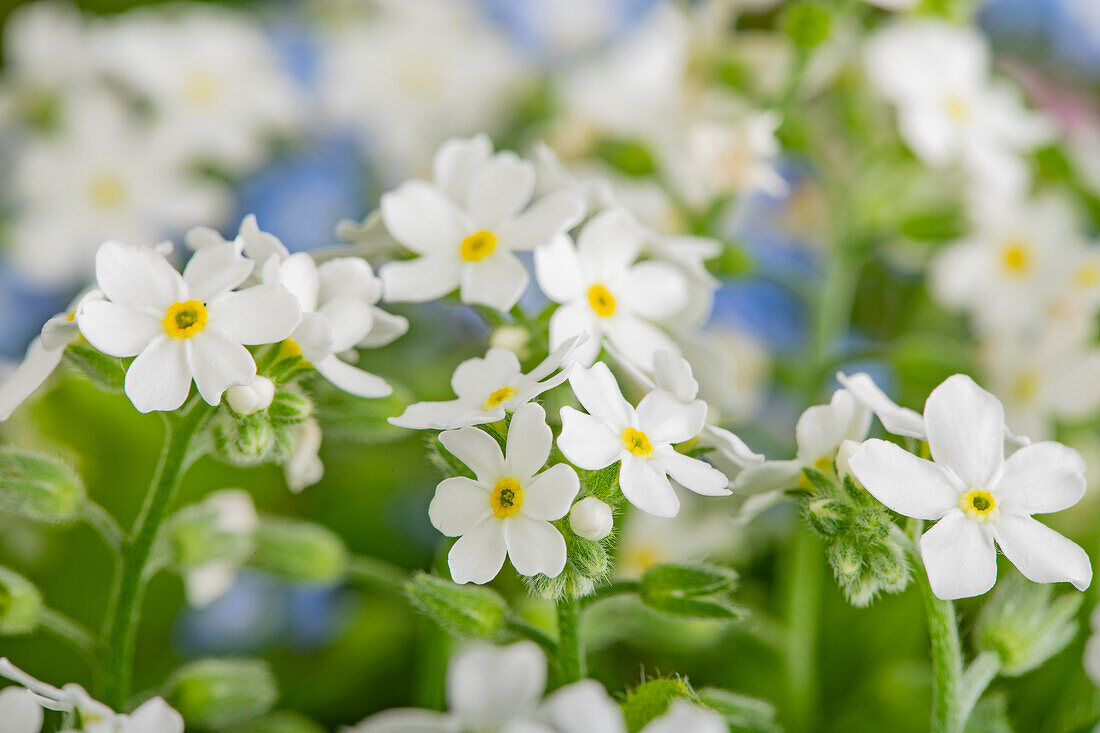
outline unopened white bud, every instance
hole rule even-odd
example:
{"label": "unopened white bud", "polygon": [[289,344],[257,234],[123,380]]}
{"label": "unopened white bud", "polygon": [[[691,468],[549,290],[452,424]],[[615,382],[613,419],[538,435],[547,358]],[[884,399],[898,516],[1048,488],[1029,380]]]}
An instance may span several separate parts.
{"label": "unopened white bud", "polygon": [[265,377],[257,376],[251,384],[242,386],[231,386],[226,392],[226,400],[233,411],[241,415],[250,415],[268,408],[272,403],[276,391],[276,387],[273,381]]}
{"label": "unopened white bud", "polygon": [[570,527],[577,535],[592,541],[598,541],[603,539],[611,533],[613,526],[613,515],[612,508],[604,502],[594,497],[586,497],[572,506],[569,516]]}
{"label": "unopened white bud", "polygon": [[512,325],[505,325],[496,329],[490,336],[490,346],[502,348],[509,350],[516,354],[519,359],[523,360],[530,356],[530,350],[529,345],[531,336],[529,330],[523,327]]}
{"label": "unopened white bud", "polygon": [[858,484],[858,479],[851,472],[849,461],[861,447],[861,443],[850,439],[845,439],[840,445],[836,457],[836,467],[839,478],[843,479],[847,476],[851,476],[853,480]]}

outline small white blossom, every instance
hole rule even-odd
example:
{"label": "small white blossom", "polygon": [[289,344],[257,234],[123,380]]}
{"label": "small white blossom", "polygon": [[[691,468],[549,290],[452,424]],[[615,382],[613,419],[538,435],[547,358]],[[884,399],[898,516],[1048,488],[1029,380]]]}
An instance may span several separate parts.
{"label": "small white blossom", "polygon": [[295,427],[295,444],[291,455],[283,466],[288,488],[294,493],[299,493],[306,488],[319,482],[324,474],[324,466],[319,456],[322,439],[322,431],[318,422],[314,419],[308,419]]}
{"label": "small white blossom", "polygon": [[924,412],[929,448],[935,462],[918,458],[890,442],[870,440],[848,461],[853,474],[868,491],[889,508],[905,516],[938,521],[920,540],[921,553],[934,594],[947,600],[987,593],[997,580],[995,541],[1007,558],[1027,577],[1036,582],[1070,581],[1081,591],[1091,583],[1092,571],[1087,554],[1074,543],[1032,518],[1032,514],[1060,511],[1077,503],[1085,492],[1084,461],[1077,452],[1056,442],[1033,443],[1004,458],[1004,411],[999,401],[964,375],[955,375],[936,388],[929,397]]}
{"label": "small white blossom", "polygon": [[582,333],[588,334],[588,340],[578,348],[575,359],[583,365],[593,364],[604,342],[611,344],[628,359],[647,371],[651,369],[654,352],[661,349],[678,353],[677,345],[655,322],[675,316],[688,303],[688,286],[685,276],[676,268],[664,262],[652,261],[636,262],[644,244],[644,232],[640,225],[622,209],[604,211],[587,223],[580,233],[576,246],[564,235],[535,251],[538,285],[550,299],[562,305],[550,316],[550,348],[556,348],[570,338]]}
{"label": "small white blossom", "polygon": [[409,261],[389,263],[380,269],[387,300],[421,302],[438,299],[459,288],[462,301],[506,311],[516,304],[530,281],[526,269],[514,253],[544,245],[579,222],[584,213],[583,203],[567,191],[554,192],[531,204],[535,181],[534,166],[508,151],[493,153],[491,141],[482,134],[468,140],[454,139],[444,144],[435,155],[433,181],[411,180],[381,198],[382,218],[390,235],[419,256]]}
{"label": "small white blossom", "polygon": [[678,452],[672,445],[692,439],[702,430],[707,412],[706,403],[697,400],[686,405],[664,390],[653,391],[645,396],[636,409],[626,401],[607,365],[601,362],[588,369],[575,368],[569,378],[575,395],[588,414],[567,406],[561,409],[562,431],[558,439],[558,447],[569,461],[585,470],[598,470],[620,462],[619,481],[623,494],[633,505],[646,512],[663,517],[675,516],[679,509],[679,500],[669,481],[670,476],[680,485],[697,493],[714,496],[728,495],[728,478],[712,466]]}
{"label": "small white blossom", "polygon": [[302,318],[296,298],[280,286],[263,285],[236,292],[231,291],[251,273],[253,264],[241,256],[234,245],[206,248],[194,255],[181,276],[160,253],[144,247],[107,242],[96,255],[96,282],[106,298],[83,303],[76,317],[81,332],[95,348],[114,357],[137,357],[126,372],[125,392],[140,412],[177,410],[187,399],[192,381],[208,404],[217,405],[228,386],[250,384],[256,376],[256,364],[244,345],[275,343],[289,336]]}
{"label": "small white blossom", "polygon": [[272,404],[276,390],[275,383],[267,377],[258,376],[248,385],[236,385],[229,388],[226,392],[226,402],[237,414],[247,416],[266,409]]}
{"label": "small white blossom", "polygon": [[457,396],[454,400],[438,402],[421,402],[408,406],[401,416],[388,419],[392,425],[413,429],[448,429],[485,424],[503,419],[505,415],[565,381],[569,370],[562,366],[583,336],[569,340],[560,346],[528,374],[522,373],[518,358],[514,352],[500,347],[490,348],[485,357],[469,359],[458,366],[452,377],[451,386]]}
{"label": "small white blossom", "polygon": [[569,513],[569,521],[571,529],[578,535],[593,542],[602,540],[611,533],[614,520],[612,507],[595,497],[589,496],[574,504]]}
{"label": "small white blossom", "polygon": [[550,454],[553,436],[545,421],[545,412],[539,404],[529,403],[519,408],[511,419],[504,455],[494,438],[479,428],[467,427],[441,433],[439,438],[445,448],[472,470],[477,478],[451,477],[439,484],[429,509],[432,524],[445,535],[459,538],[447,556],[452,577],[456,583],[487,583],[498,575],[507,554],[518,573],[527,576],[541,574],[556,578],[562,571],[566,560],[566,547],[563,535],[549,522],[565,516],[579,490],[579,478],[569,465],[558,464],[541,471]]}

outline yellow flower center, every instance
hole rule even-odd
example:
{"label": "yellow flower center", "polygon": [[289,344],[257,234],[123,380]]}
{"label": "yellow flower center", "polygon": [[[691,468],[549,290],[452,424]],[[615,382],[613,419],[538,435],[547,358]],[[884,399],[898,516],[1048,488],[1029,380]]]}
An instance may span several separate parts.
{"label": "yellow flower center", "polygon": [[1009,273],[1016,275],[1026,274],[1031,269],[1032,261],[1030,244],[1026,241],[1021,239],[1015,239],[1006,242],[1002,250],[1002,264]]}
{"label": "yellow flower center", "polygon": [[[812,468],[822,473],[828,474],[832,473],[834,460],[832,456],[822,456],[813,462]],[[800,472],[797,483],[798,488],[811,492],[815,491],[813,485],[804,473]]]}
{"label": "yellow flower center", "polygon": [[186,100],[193,105],[202,107],[210,105],[216,101],[221,94],[222,84],[216,75],[207,71],[200,71],[193,73],[186,81],[183,94]]}
{"label": "yellow flower center", "polygon": [[95,177],[90,183],[88,191],[91,201],[98,207],[106,209],[115,209],[122,205],[126,196],[125,186],[121,177],[115,174],[106,173]]}
{"label": "yellow flower center", "polygon": [[621,436],[624,446],[629,452],[638,457],[647,458],[653,454],[654,448],[648,436],[643,432],[627,426],[623,431]]}
{"label": "yellow flower center", "polygon": [[506,386],[498,389],[492,392],[487,399],[484,405],[484,410],[489,410],[497,407],[517,394],[516,388],[510,386]]}
{"label": "yellow flower center", "polygon": [[1074,273],[1073,280],[1074,285],[1082,289],[1090,289],[1100,285],[1100,265],[1089,263],[1078,268]]}
{"label": "yellow flower center", "polygon": [[170,306],[162,322],[165,329],[170,337],[180,339],[190,338],[203,330],[209,321],[209,314],[204,304],[196,300],[189,300],[185,302],[177,302]]}
{"label": "yellow flower center", "polygon": [[1017,401],[1022,402],[1027,402],[1033,399],[1038,391],[1039,387],[1039,378],[1033,373],[1023,373],[1017,377],[1013,386],[1013,394]]}
{"label": "yellow flower center", "polygon": [[497,238],[494,233],[486,230],[481,230],[467,236],[460,244],[461,257],[468,262],[477,262],[490,256],[495,250],[497,246]]}
{"label": "yellow flower center", "polygon": [[607,287],[602,284],[595,284],[590,286],[587,292],[587,298],[591,308],[596,315],[600,317],[607,318],[613,316],[617,309],[617,301]]}
{"label": "yellow flower center", "polygon": [[997,506],[994,497],[989,491],[978,489],[972,489],[960,497],[959,506],[969,518],[983,523],[993,518]]}
{"label": "yellow flower center", "polygon": [[507,477],[497,482],[491,494],[490,501],[494,514],[498,518],[503,519],[511,517],[519,512],[523,502],[523,491],[518,481]]}
{"label": "yellow flower center", "polygon": [[957,96],[951,96],[947,102],[947,110],[949,117],[956,121],[964,121],[969,115],[969,107],[965,100]]}

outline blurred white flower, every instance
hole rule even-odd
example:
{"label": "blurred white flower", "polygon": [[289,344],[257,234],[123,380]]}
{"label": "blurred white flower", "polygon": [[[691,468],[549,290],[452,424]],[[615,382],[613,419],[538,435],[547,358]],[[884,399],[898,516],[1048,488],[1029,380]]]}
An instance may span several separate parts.
{"label": "blurred white flower", "polygon": [[569,513],[569,523],[572,530],[578,535],[591,541],[600,541],[609,535],[613,528],[613,510],[609,505],[593,496],[589,496],[579,501],[572,506]]}
{"label": "blurred white flower", "polygon": [[361,133],[365,150],[380,164],[386,184],[425,173],[434,148],[451,136],[500,131],[521,91],[527,75],[521,58],[497,29],[472,4],[454,0],[379,0],[360,18],[337,18],[323,39],[319,73],[322,102],[325,112],[335,121]]}
{"label": "blurred white flower", "polygon": [[663,517],[675,516],[679,509],[679,500],[669,481],[670,476],[680,485],[697,493],[713,496],[729,495],[727,476],[706,463],[678,452],[672,445],[692,439],[702,430],[707,412],[706,404],[697,400],[685,405],[673,395],[661,390],[652,391],[643,398],[636,409],[626,401],[606,364],[601,362],[588,369],[575,368],[569,378],[571,387],[588,415],[568,406],[561,409],[562,429],[557,445],[567,459],[579,467],[588,470],[602,469],[620,462],[619,483],[623,494],[631,504],[646,512]]}
{"label": "blurred white flower", "polygon": [[175,148],[149,135],[128,112],[105,96],[76,95],[67,101],[60,130],[56,135],[28,137],[18,152],[13,171],[12,194],[19,206],[11,224],[11,261],[20,273],[45,284],[64,285],[83,278],[90,269],[91,255],[102,242],[112,240],[139,242],[158,241],[168,234],[203,221],[218,221],[227,207],[228,194],[222,185],[199,177],[184,168]]}
{"label": "blurred white flower", "polygon": [[441,402],[421,402],[408,406],[400,416],[388,419],[391,424],[412,429],[448,429],[485,424],[504,419],[505,415],[565,381],[569,370],[561,368],[582,336],[566,341],[526,375],[522,373],[518,357],[512,351],[498,347],[490,348],[484,358],[475,358],[464,361],[455,370],[450,383],[457,399]]}
{"label": "blurred white flower", "polygon": [[4,61],[3,104],[12,101],[18,107],[28,103],[63,96],[71,89],[86,81],[96,69],[88,49],[95,41],[92,30],[84,21],[78,8],[73,3],[57,0],[19,4],[5,21],[3,35]]}
{"label": "blurred white flower", "polygon": [[319,482],[324,474],[324,466],[319,456],[322,439],[322,431],[318,422],[314,419],[308,419],[295,427],[295,444],[291,454],[284,464],[284,472],[288,488],[294,493],[299,493],[306,488]]}
{"label": "blurred white flower", "polygon": [[518,408],[510,422],[504,455],[494,438],[479,428],[467,427],[441,433],[439,438],[445,448],[474,472],[476,480],[463,477],[448,478],[439,484],[429,508],[431,523],[446,536],[459,537],[449,553],[448,560],[452,578],[457,583],[487,583],[498,575],[507,554],[518,573],[527,576],[541,574],[556,578],[562,571],[566,560],[566,546],[563,536],[550,522],[566,516],[579,490],[579,480],[575,471],[567,464],[557,464],[540,473],[551,451],[553,436],[545,421],[545,412],[539,404],[530,403]]}
{"label": "blurred white flower", "polygon": [[11,686],[0,691],[0,720],[4,720],[9,733],[40,733],[44,719],[43,708],[39,703],[36,695],[26,688],[15,686]]}
{"label": "blurred white flower", "polygon": [[667,712],[647,725],[642,729],[643,733],[685,733],[689,731],[693,733],[728,733],[729,726],[723,717],[716,712],[702,707],[684,699],[678,699],[671,703]]}
{"label": "blurred white flower", "polygon": [[1026,188],[1029,170],[1021,155],[1049,140],[1054,132],[1048,120],[1024,108],[1020,92],[1009,83],[991,80],[988,43],[977,29],[935,20],[901,20],[872,35],[867,42],[864,60],[867,73],[879,91],[898,107],[900,133],[905,142],[925,163],[938,169],[960,162],[980,187],[1018,193]]}
{"label": "blurred white flower", "polygon": [[296,131],[304,120],[305,101],[261,27],[245,15],[213,5],[183,5],[166,12],[159,10],[135,10],[119,15],[101,31],[94,50],[102,67],[117,81],[141,96],[151,107],[153,125],[160,144],[189,160],[215,164],[234,173],[246,172],[264,160],[271,137]]}
{"label": "blurred white flower", "polygon": [[995,584],[997,572],[995,543],[1024,576],[1035,582],[1070,581],[1081,591],[1091,583],[1092,571],[1088,556],[1074,543],[1032,518],[1032,514],[1060,511],[1077,503],[1085,492],[1084,461],[1077,452],[1056,442],[1033,443],[1004,458],[1004,411],[999,401],[964,375],[955,375],[933,390],[923,411],[933,462],[918,458],[890,442],[868,440],[848,463],[860,483],[883,504],[902,515],[938,522],[921,537],[920,550],[934,595],[950,600],[984,594]]}
{"label": "blurred white flower", "polygon": [[579,222],[584,213],[583,202],[566,191],[553,192],[530,205],[535,183],[535,166],[508,151],[493,153],[491,141],[483,134],[467,140],[451,139],[440,148],[434,160],[434,182],[411,180],[381,198],[381,213],[387,229],[392,236],[419,256],[413,260],[386,264],[380,270],[387,300],[423,302],[440,298],[459,287],[462,301],[507,311],[518,302],[530,279],[526,269],[515,255],[515,251],[528,251],[547,243]]}
{"label": "blurred white flower", "polygon": [[535,251],[538,285],[550,299],[561,304],[550,319],[550,346],[555,348],[576,335],[585,333],[589,338],[577,348],[575,359],[583,365],[592,365],[605,341],[643,369],[651,369],[654,352],[660,349],[678,353],[679,349],[669,336],[652,322],[672,317],[687,304],[688,284],[683,274],[670,264],[654,261],[636,262],[644,244],[643,229],[625,210],[617,209],[600,213],[583,227],[576,246],[564,235]]}
{"label": "blurred white flower", "polygon": [[1092,632],[1086,643],[1083,663],[1086,673],[1095,686],[1100,687],[1100,604],[1092,610],[1090,617],[1090,624]]}
{"label": "blurred white flower", "polygon": [[41,334],[32,341],[22,362],[8,374],[0,375],[0,423],[8,419],[14,411],[40,387],[58,367],[69,344],[80,335],[75,319],[81,303],[87,300],[103,297],[98,291],[91,291],[78,297],[66,312],[60,313],[49,319],[43,327]]}
{"label": "blurred white flower", "polygon": [[745,536],[734,529],[736,525],[730,520],[735,511],[731,506],[725,511],[717,511],[713,502],[693,494],[682,494],[680,513],[673,519],[636,511],[627,512],[622,521],[621,528],[615,540],[615,576],[620,579],[637,580],[648,570],[658,565],[672,563],[689,563],[727,558],[738,550]]}
{"label": "blurred white flower", "polygon": [[[212,525],[216,531],[242,539],[250,547],[252,533],[260,523],[250,494],[241,489],[219,490],[209,495],[194,508],[198,511],[208,513],[212,516]],[[222,559],[187,568],[183,573],[186,597],[191,606],[198,608],[207,606],[227,592],[235,582],[240,561]]]}
{"label": "blurred white flower", "polygon": [[258,375],[249,385],[235,385],[228,388],[226,392],[226,402],[236,414],[247,416],[266,409],[272,404],[276,390],[276,385],[271,379]]}
{"label": "blurred white flower", "polygon": [[159,252],[143,247],[108,241],[96,255],[96,280],[106,299],[83,302],[76,318],[82,334],[99,350],[114,357],[137,357],[126,372],[125,392],[140,412],[176,410],[186,401],[193,380],[206,402],[217,406],[226,388],[251,383],[256,375],[256,363],[244,345],[275,343],[288,337],[301,319],[301,310],[295,297],[280,286],[262,285],[237,292],[231,291],[251,273],[253,265],[232,245],[205,248],[194,255],[181,276]]}

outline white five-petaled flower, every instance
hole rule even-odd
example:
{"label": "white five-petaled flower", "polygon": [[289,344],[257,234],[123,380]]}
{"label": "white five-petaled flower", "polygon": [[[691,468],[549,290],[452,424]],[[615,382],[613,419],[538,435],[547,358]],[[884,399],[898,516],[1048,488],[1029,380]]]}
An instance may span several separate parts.
{"label": "white five-petaled flower", "polygon": [[412,180],[382,197],[381,212],[386,228],[394,238],[418,255],[414,260],[385,264],[380,270],[387,300],[421,302],[438,299],[459,287],[461,301],[506,311],[516,304],[529,283],[529,274],[514,252],[529,251],[549,242],[578,223],[584,214],[584,203],[568,191],[553,192],[530,205],[536,178],[534,166],[508,151],[493,153],[489,137],[482,135],[466,140],[451,139],[436,154],[433,167],[434,182]]}
{"label": "white five-petaled flower", "polygon": [[82,722],[82,730],[88,733],[184,733],[183,717],[160,697],[153,697],[142,704],[131,714],[117,714],[105,705],[95,700],[79,685],[70,683],[60,688],[41,682],[16,667],[7,658],[0,658],[0,676],[15,682],[20,687],[9,687],[0,692],[0,720],[3,724],[4,733],[40,733],[43,723],[43,709],[62,711],[69,726]]}
{"label": "white five-petaled flower", "polygon": [[655,322],[675,316],[688,303],[688,284],[682,272],[668,263],[655,261],[636,262],[644,244],[644,230],[625,210],[615,209],[598,214],[581,230],[576,247],[565,234],[535,251],[538,285],[550,299],[562,305],[552,315],[549,328],[551,348],[555,348],[577,334],[588,333],[589,339],[578,348],[574,358],[582,364],[591,366],[605,340],[644,370],[652,370],[653,353],[660,349],[680,353],[675,343]]}
{"label": "white five-petaled flower", "polygon": [[561,384],[568,376],[568,369],[560,368],[583,336],[564,343],[527,374],[522,373],[518,358],[513,351],[499,347],[490,348],[485,357],[466,360],[457,367],[452,377],[451,385],[457,399],[439,402],[422,402],[411,405],[398,417],[390,418],[389,422],[400,427],[415,429],[452,429],[495,422],[504,418],[506,411],[514,411],[539,395]]}
{"label": "white five-petaled flower", "polygon": [[599,470],[620,461],[619,482],[623,494],[631,504],[648,513],[664,517],[676,516],[679,509],[679,500],[669,481],[670,476],[683,487],[702,495],[720,496],[729,495],[727,476],[706,463],[678,452],[672,445],[692,439],[702,431],[707,411],[706,403],[698,400],[685,404],[664,390],[651,391],[635,408],[625,399],[608,367],[601,362],[588,369],[577,368],[572,371],[569,381],[578,400],[588,414],[567,406],[561,409],[562,429],[557,445],[568,460],[585,470]]}
{"label": "white five-petaled flower", "polygon": [[445,448],[472,470],[477,479],[452,476],[439,484],[429,508],[431,523],[444,535],[461,538],[453,545],[448,557],[452,577],[456,583],[487,583],[498,575],[507,554],[518,573],[527,576],[541,574],[556,578],[562,571],[566,560],[566,546],[563,536],[550,522],[566,516],[579,490],[579,478],[569,465],[557,464],[540,473],[551,451],[553,436],[545,421],[545,410],[534,402],[519,407],[511,419],[504,455],[495,439],[479,428],[467,427],[441,433],[440,440]]}
{"label": "white five-petaled flower", "polygon": [[232,244],[205,248],[194,255],[181,276],[158,251],[144,247],[107,242],[96,255],[96,278],[105,299],[84,302],[76,316],[81,332],[94,347],[113,357],[137,357],[126,372],[125,392],[140,412],[177,410],[188,397],[192,380],[207,403],[218,405],[225,390],[232,385],[250,384],[256,375],[256,364],[245,346],[278,342],[290,335],[302,318],[297,299],[281,286],[262,285],[237,292],[232,290],[249,276],[254,266]]}
{"label": "white five-petaled flower", "polygon": [[920,538],[920,550],[933,592],[940,598],[951,599],[980,595],[991,589],[997,578],[995,541],[1007,558],[1028,578],[1036,582],[1070,581],[1081,591],[1091,583],[1092,571],[1088,556],[1076,544],[1032,518],[1032,514],[1060,511],[1077,503],[1085,492],[1084,461],[1077,452],[1056,442],[1040,442],[1022,448],[1004,459],[1004,411],[999,401],[964,375],[954,375],[935,389],[926,402],[924,418],[932,462],[916,457],[893,444],[878,440],[867,441],[848,463],[854,475],[882,504],[905,516],[939,521]]}

